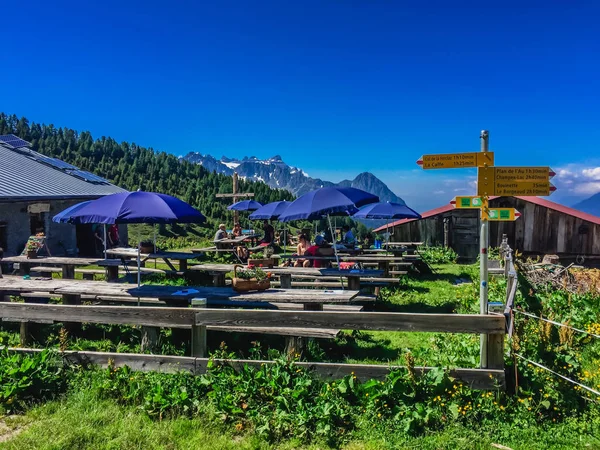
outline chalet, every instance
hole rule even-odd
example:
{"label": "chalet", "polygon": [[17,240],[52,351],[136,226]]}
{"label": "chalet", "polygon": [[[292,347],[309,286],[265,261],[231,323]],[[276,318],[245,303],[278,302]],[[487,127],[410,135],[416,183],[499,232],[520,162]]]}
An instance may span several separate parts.
{"label": "chalet", "polygon": [[[598,259],[600,255],[600,218],[538,197],[490,197],[490,207],[514,207],[523,215],[515,222],[490,222],[490,247],[496,247],[500,245],[503,234],[507,234],[509,245],[513,248],[526,255],[558,254],[563,260],[576,260],[581,263],[586,259]],[[479,251],[479,233],[480,227],[479,210],[457,209],[450,204],[423,213],[420,220],[404,219],[389,224],[390,240],[399,242],[418,241],[430,245],[445,245],[451,247],[458,253],[462,260],[469,261],[476,259]],[[375,230],[377,232],[385,232],[386,225]]]}
{"label": "chalet", "polygon": [[93,174],[54,158],[48,157],[32,150],[29,143],[13,135],[0,135],[0,245],[4,250],[5,257],[22,253],[29,236],[42,232],[46,235],[46,243],[52,255],[78,254],[91,255],[96,251],[91,226],[81,225],[60,224],[52,222],[52,217],[68,207],[80,202],[119,192],[124,190]]}

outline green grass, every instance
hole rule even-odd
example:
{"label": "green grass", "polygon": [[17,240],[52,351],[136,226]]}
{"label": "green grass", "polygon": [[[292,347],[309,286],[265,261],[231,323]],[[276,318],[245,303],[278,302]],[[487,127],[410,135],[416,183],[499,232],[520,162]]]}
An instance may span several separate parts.
{"label": "green grass", "polygon": [[[299,440],[282,442],[272,445],[255,437],[251,429],[238,432],[222,425],[219,417],[209,411],[194,419],[167,419],[160,421],[151,419],[137,408],[121,406],[110,400],[101,400],[85,390],[68,395],[65,399],[50,402],[31,410],[25,415],[5,420],[8,429],[21,429],[22,431],[0,445],[0,449],[65,450],[92,449],[96,450],[111,449],[237,449],[324,449],[329,447],[321,444],[306,446]],[[533,427],[519,427],[514,424],[488,423],[468,428],[456,425],[437,432],[414,437],[382,427],[373,428],[358,424],[358,429],[342,447],[349,450],[397,449],[490,449],[493,442],[515,449],[589,449],[600,448],[600,441],[597,436],[600,423],[596,417],[567,421],[561,424]],[[3,433],[8,432],[0,427],[0,443]]]}
{"label": "green grass", "polygon": [[[478,310],[478,298],[474,292],[475,287],[472,283],[456,284],[458,279],[471,280],[477,270],[476,266],[447,264],[434,266],[436,273],[428,276],[416,275],[405,276],[399,287],[383,290],[383,300],[364,309],[377,311],[404,312],[452,313],[470,309]],[[404,365],[403,355],[409,350],[417,354],[419,364],[425,364],[433,358],[433,339],[436,333],[374,331],[355,333],[347,332],[343,337],[333,342],[324,341],[320,344],[328,359],[352,363],[380,364],[384,362],[392,364]]]}

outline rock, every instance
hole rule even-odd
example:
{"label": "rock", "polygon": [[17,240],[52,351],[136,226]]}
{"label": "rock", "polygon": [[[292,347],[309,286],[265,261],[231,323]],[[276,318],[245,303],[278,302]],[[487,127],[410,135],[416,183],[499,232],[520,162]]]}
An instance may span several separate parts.
{"label": "rock", "polygon": [[560,260],[558,256],[556,255],[546,255],[543,257],[542,264],[555,264],[555,265],[560,263]]}

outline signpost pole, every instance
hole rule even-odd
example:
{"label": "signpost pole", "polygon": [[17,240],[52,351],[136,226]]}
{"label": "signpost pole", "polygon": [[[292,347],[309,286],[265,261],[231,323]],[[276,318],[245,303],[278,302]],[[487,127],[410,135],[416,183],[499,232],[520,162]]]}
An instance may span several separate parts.
{"label": "signpost pole", "polygon": [[[480,245],[480,314],[488,314],[488,256],[489,234],[489,223],[487,219],[487,214],[481,214]],[[480,368],[487,368],[487,346],[488,336],[485,334],[480,334]],[[480,136],[481,142],[481,152],[487,152],[489,143],[489,132],[483,129]],[[488,196],[484,195],[482,199],[482,212],[488,209]]]}

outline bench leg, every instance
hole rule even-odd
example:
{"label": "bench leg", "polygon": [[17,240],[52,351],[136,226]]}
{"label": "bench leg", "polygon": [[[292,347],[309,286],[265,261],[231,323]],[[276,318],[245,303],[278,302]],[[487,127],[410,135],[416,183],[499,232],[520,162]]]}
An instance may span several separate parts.
{"label": "bench leg", "polygon": [[183,272],[187,270],[188,268],[188,264],[187,260],[179,260],[179,270]]}
{"label": "bench leg", "polygon": [[20,343],[21,347],[27,347],[31,342],[31,336],[29,328],[29,322],[21,322],[20,325]]}
{"label": "bench leg", "polygon": [[84,273],[83,275],[83,279],[86,280],[94,280],[94,274],[92,273]]}
{"label": "bench leg", "polygon": [[357,277],[351,276],[349,277],[348,278],[348,289],[351,290],[360,290],[360,277]]}
{"label": "bench leg", "polygon": [[106,268],[107,274],[107,281],[110,282],[114,282],[118,280],[119,274],[119,267],[117,266],[109,266]]}
{"label": "bench leg", "polygon": [[291,274],[281,274],[280,277],[280,288],[285,289],[291,289],[292,287],[292,278]]}
{"label": "bench leg", "polygon": [[151,352],[155,350],[158,345],[159,331],[159,327],[154,327],[142,326],[141,331],[142,329],[141,344],[141,351],[142,353],[147,351]]}
{"label": "bench leg", "polygon": [[75,279],[75,266],[71,265],[63,265],[62,268],[62,278],[65,279]]}
{"label": "bench leg", "polygon": [[226,286],[225,279],[225,274],[223,273],[213,274],[213,283],[215,287],[224,287]]}
{"label": "bench leg", "polygon": [[25,263],[21,262],[19,265],[19,275],[22,276],[29,275],[30,273],[31,264],[29,263]]}

